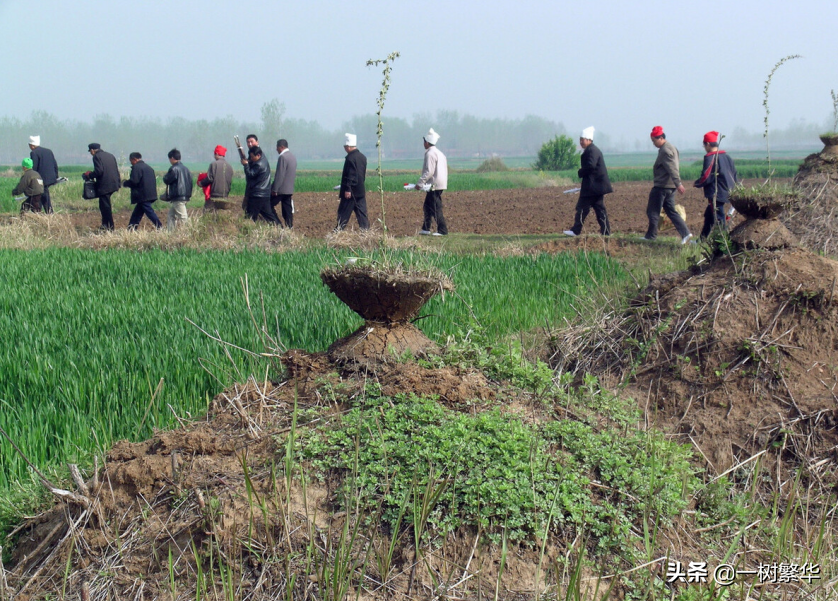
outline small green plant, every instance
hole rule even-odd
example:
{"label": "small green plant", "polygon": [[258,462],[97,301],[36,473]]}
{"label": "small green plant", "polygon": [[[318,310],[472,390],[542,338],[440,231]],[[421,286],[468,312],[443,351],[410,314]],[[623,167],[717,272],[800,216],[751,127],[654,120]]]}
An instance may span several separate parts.
{"label": "small green plant", "polygon": [[776,71],[786,62],[793,59],[802,58],[801,55],[793,54],[782,58],[776,63],[770,72],[765,82],[763,93],[764,93],[763,105],[765,110],[764,125],[764,137],[766,141],[767,157],[769,171],[768,180],[770,181],[772,175],[771,170],[771,160],[769,138],[769,117],[770,113],[769,108],[769,88],[773,77]]}
{"label": "small green plant", "polygon": [[379,184],[378,188],[380,196],[382,211],[382,216],[381,221],[384,232],[387,231],[386,224],[384,200],[384,186],[382,166],[382,158],[381,141],[383,134],[383,128],[382,113],[384,106],[387,92],[390,85],[390,75],[392,68],[392,62],[401,55],[397,50],[391,53],[384,59],[371,59],[366,62],[366,66],[375,66],[384,65],[382,85],[379,91],[379,96],[377,102],[378,110],[376,114],[378,119],[377,128],[377,141],[376,145],[378,156],[378,163],[376,171],[379,180]]}
{"label": "small green plant", "polygon": [[534,170],[543,171],[558,171],[574,169],[578,168],[580,163],[580,156],[577,152],[575,142],[569,137],[565,135],[561,135],[543,144],[538,153],[536,162],[532,166]]}

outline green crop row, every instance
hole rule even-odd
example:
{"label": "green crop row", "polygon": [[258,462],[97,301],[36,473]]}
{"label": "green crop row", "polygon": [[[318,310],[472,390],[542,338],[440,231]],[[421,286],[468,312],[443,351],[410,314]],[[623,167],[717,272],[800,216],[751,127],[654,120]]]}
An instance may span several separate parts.
{"label": "green crop row", "polygon": [[[173,415],[205,411],[207,400],[237,376],[220,345],[201,333],[187,320],[237,346],[262,351],[243,299],[241,280],[247,275],[254,305],[264,295],[268,326],[287,347],[323,351],[331,342],[360,326],[363,322],[323,286],[318,275],[323,266],[346,255],[324,250],[267,254],[260,252],[97,252],[60,248],[43,251],[0,251],[0,276],[4,281],[0,301],[0,424],[37,465],[47,467],[71,460],[83,460],[91,451],[119,438],[143,439],[154,429],[173,424]],[[555,322],[571,314],[573,298],[599,284],[621,282],[627,276],[618,264],[600,255],[517,257],[432,255],[422,260],[448,273],[458,286],[457,294],[434,299],[425,308],[418,325],[438,342],[471,322],[472,313],[492,336],[501,336]],[[22,460],[5,440],[0,441],[0,498],[27,470]],[[241,373],[266,373],[240,352],[231,353]],[[162,378],[165,384],[152,403],[153,392]],[[393,258],[411,260],[410,256],[396,253]]]}

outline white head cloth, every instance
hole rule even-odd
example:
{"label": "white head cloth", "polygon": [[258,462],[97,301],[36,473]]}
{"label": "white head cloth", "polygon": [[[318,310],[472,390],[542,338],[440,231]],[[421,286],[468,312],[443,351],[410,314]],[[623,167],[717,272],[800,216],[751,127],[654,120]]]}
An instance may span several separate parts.
{"label": "white head cloth", "polygon": [[594,135],[595,129],[592,125],[582,130],[582,132],[581,137],[585,139],[592,140],[594,139]]}
{"label": "white head cloth", "polygon": [[430,128],[428,133],[423,137],[427,142],[432,145],[436,145],[440,137],[440,135],[436,132],[435,132],[433,128]]}
{"label": "white head cloth", "polygon": [[29,144],[31,144],[35,146],[40,146],[40,136],[30,136],[29,139]]}
{"label": "white head cloth", "polygon": [[345,146],[354,147],[358,146],[357,145],[357,137],[355,134],[347,133],[345,135]]}

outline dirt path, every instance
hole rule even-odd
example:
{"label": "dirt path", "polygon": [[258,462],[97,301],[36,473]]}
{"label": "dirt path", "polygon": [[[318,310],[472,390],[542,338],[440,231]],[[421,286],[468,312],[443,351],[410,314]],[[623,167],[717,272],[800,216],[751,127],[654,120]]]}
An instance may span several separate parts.
{"label": "dirt path", "polygon": [[[562,188],[546,188],[448,192],[444,196],[445,215],[451,232],[478,234],[542,234],[557,233],[572,227],[575,203],[579,197],[575,194],[562,194]],[[645,233],[647,225],[645,211],[651,182],[623,182],[614,184],[615,192],[605,198],[613,232]],[[295,195],[295,228],[308,237],[320,238],[335,226],[337,203],[336,193],[301,193]],[[424,194],[415,192],[388,193],[385,197],[385,207],[388,227],[396,236],[415,235],[421,227]],[[696,236],[702,228],[705,201],[701,191],[689,187],[685,195],[677,195],[677,202],[686,206],[687,223]],[[98,210],[73,214],[72,221],[78,227],[96,228],[100,222]],[[376,224],[382,213],[378,193],[368,192],[367,198],[370,221]],[[126,227],[130,216],[130,209],[115,212],[116,228]],[[585,224],[584,233],[599,233],[595,217],[592,213]],[[155,206],[161,218],[165,223],[168,206],[159,201]],[[350,227],[357,226],[354,217],[350,220]],[[190,209],[190,213],[199,213],[201,209]],[[151,226],[144,220],[144,227]]]}

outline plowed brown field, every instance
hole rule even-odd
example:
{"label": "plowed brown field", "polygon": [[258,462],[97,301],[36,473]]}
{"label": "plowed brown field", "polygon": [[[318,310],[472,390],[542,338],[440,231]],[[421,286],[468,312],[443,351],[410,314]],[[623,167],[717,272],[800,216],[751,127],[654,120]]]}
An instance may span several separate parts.
{"label": "plowed brown field", "polygon": [[[563,188],[547,187],[543,188],[447,192],[443,196],[444,210],[450,233],[491,234],[540,234],[559,233],[572,226],[577,194],[563,194]],[[645,233],[647,225],[645,211],[651,182],[620,182],[614,184],[614,192],[605,198],[613,233]],[[335,226],[337,203],[337,193],[295,193],[295,229],[308,237],[323,237]],[[420,192],[399,192],[385,194],[386,221],[391,232],[397,236],[416,235],[422,224],[422,207],[424,194]],[[688,187],[685,195],[676,195],[676,202],[686,207],[688,225],[696,236],[701,230],[706,202],[700,190]],[[100,222],[98,210],[73,214],[74,225],[96,227]],[[367,200],[370,222],[377,223],[381,216],[381,205],[377,192],[368,191]],[[114,213],[116,228],[126,228],[130,215],[129,209]],[[595,217],[592,213],[586,221],[583,233],[599,233]],[[154,206],[165,224],[168,205],[158,201]],[[358,227],[353,216],[348,227]],[[201,209],[190,209],[190,214],[199,214]],[[142,226],[151,227],[145,218]]]}

